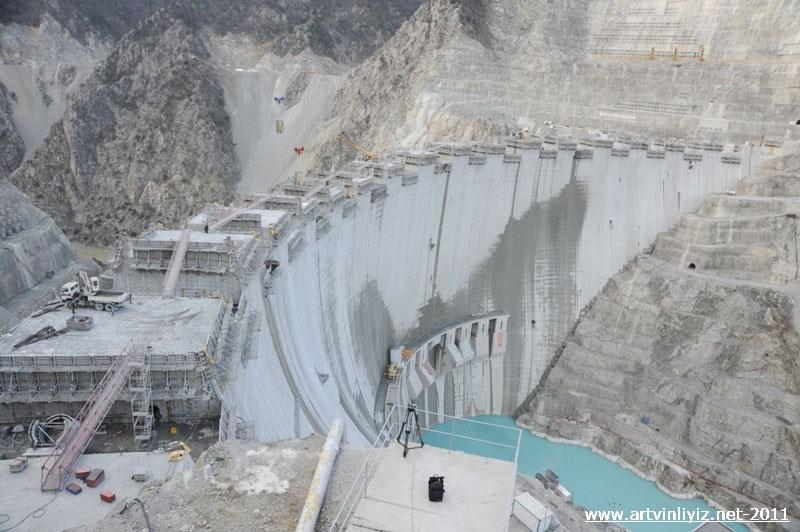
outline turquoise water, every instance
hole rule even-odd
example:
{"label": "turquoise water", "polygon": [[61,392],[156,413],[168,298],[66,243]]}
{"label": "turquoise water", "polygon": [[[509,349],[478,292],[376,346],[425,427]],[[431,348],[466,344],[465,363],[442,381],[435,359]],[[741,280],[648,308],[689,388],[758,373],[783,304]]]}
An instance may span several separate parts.
{"label": "turquoise water", "polygon": [[[640,511],[647,508],[655,510],[665,509],[706,510],[715,516],[715,509],[700,499],[676,499],[659,490],[655,483],[643,479],[626,469],[583,447],[552,442],[523,430],[518,462],[519,472],[531,476],[551,468],[559,477],[562,484],[572,493],[574,503],[590,510],[607,510]],[[455,434],[516,446],[517,431],[457,420],[454,430]],[[507,460],[514,460],[514,450],[453,437],[452,448],[478,455]],[[685,532],[693,530],[700,523],[622,523],[625,527],[635,532]],[[426,444],[447,448],[450,440],[448,435],[423,432]],[[513,418],[501,416],[479,416],[471,419],[508,427],[515,427]],[[444,432],[450,432],[452,421],[431,428]],[[748,531],[742,524],[726,524],[738,532]]]}

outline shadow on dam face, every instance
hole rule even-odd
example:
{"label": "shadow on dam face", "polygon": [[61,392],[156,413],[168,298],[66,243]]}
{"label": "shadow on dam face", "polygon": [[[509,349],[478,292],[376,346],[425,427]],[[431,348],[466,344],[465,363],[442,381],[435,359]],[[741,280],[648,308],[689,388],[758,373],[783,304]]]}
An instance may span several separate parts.
{"label": "shadow on dam face", "polygon": [[[377,375],[379,379],[382,375],[386,362],[384,357],[370,355],[385,353],[387,345],[391,345],[396,337],[396,333],[392,320],[391,313],[385,302],[375,281],[371,280],[359,292],[357,302],[352,308],[350,321],[351,331],[355,340],[358,352],[362,354],[361,361],[368,369],[368,374]],[[363,393],[359,393],[356,402],[358,408],[362,409],[362,415],[367,418],[372,417],[373,398],[364,398]],[[366,328],[362,326],[367,323],[371,325]]]}
{"label": "shadow on dam face", "polygon": [[[551,199],[533,204],[519,219],[511,218],[486,259],[479,263],[450,301],[443,301],[438,292],[419,311],[419,328],[423,331],[436,328],[440,324],[469,315],[501,310],[509,313],[507,356],[504,365],[504,388],[503,411],[512,411],[518,404],[517,390],[526,387],[533,369],[529,363],[530,356],[545,358],[567,333],[577,314],[578,294],[576,279],[579,246],[587,207],[586,186],[578,182],[573,168],[569,182]],[[446,271],[437,271],[437,279],[450,274]]]}

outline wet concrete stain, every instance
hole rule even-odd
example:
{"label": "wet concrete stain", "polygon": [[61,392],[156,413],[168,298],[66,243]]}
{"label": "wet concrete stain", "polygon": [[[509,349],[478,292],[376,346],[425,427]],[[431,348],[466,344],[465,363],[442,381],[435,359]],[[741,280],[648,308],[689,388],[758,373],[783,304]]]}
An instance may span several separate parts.
{"label": "wet concrete stain", "polygon": [[[473,271],[467,283],[450,301],[443,301],[437,292],[419,311],[419,331],[431,330],[441,324],[464,316],[498,310],[509,312],[508,347],[504,368],[504,390],[503,411],[510,412],[519,404],[518,391],[521,386],[526,390],[537,376],[530,360],[534,357],[549,357],[567,333],[577,314],[578,297],[576,283],[578,246],[587,208],[586,190],[583,184],[577,181],[573,172],[570,181],[553,199],[533,204],[519,219],[510,219],[488,258]],[[538,340],[533,340],[535,327],[543,329]],[[534,315],[535,307],[544,308],[544,315]],[[438,271],[439,276],[448,274]]]}
{"label": "wet concrete stain", "polygon": [[[356,353],[360,355],[359,362],[365,366],[370,379],[371,390],[378,390],[388,358],[387,346],[391,346],[395,340],[396,334],[389,309],[386,304],[375,281],[371,279],[361,290],[351,307],[350,314],[351,333],[356,343]],[[357,401],[364,412],[368,417],[373,408],[373,397],[365,398],[363,393],[358,392]]]}

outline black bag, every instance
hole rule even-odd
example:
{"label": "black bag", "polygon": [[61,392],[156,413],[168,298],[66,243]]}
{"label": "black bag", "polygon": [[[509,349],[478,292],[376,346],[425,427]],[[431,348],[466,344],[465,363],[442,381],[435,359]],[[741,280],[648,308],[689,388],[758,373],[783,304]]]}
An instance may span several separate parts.
{"label": "black bag", "polygon": [[428,485],[428,495],[429,501],[434,502],[441,502],[445,491],[444,486],[444,477],[434,475],[429,478]]}

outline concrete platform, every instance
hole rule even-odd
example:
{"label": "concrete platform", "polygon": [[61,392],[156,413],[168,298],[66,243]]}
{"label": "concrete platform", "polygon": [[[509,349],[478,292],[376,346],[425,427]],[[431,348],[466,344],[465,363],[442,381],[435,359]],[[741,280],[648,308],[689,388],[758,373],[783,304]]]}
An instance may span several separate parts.
{"label": "concrete platform", "polygon": [[[516,470],[515,463],[491,459],[455,451],[450,451],[430,446],[410,451],[404,460],[400,445],[392,444],[385,453],[368,484],[365,495],[356,508],[349,522],[348,531],[424,532],[428,531],[447,532],[478,531],[482,532],[505,531],[508,524],[513,501]],[[427,482],[431,475],[445,476],[445,494],[442,502],[428,502]]]}
{"label": "concrete platform", "polygon": [[[189,241],[210,244],[224,244],[226,239],[230,238],[236,245],[253,239],[252,235],[246,234],[234,234],[214,232],[206,233],[203,231],[191,231]],[[180,241],[182,230],[157,230],[151,232],[144,236],[143,240],[158,241]]]}
{"label": "concrete platform", "polygon": [[[134,452],[130,453],[96,454],[82,456],[76,467],[99,467],[105,469],[105,477],[102,483],[95,488],[90,488],[72,475],[67,482],[76,482],[84,489],[77,496],[65,491],[57,493],[40,491],[40,469],[45,457],[30,457],[27,469],[20,473],[10,474],[8,466],[10,460],[0,461],[0,530],[13,527],[27,516],[32,514],[15,528],[15,532],[59,531],[96,523],[120,503],[137,495],[145,484],[130,479],[134,471],[143,470],[148,472],[151,480],[162,480],[175,471],[180,471],[193,465],[190,457],[176,463],[169,464],[166,453],[154,452]],[[100,500],[100,491],[113,491],[116,495],[116,503],[106,503]]]}
{"label": "concrete platform", "polygon": [[219,306],[219,299],[187,298],[183,299],[133,296],[133,303],[126,304],[114,314],[89,308],[78,309],[77,313],[92,316],[95,326],[87,331],[69,331],[64,334],[14,349],[14,344],[49,325],[58,330],[65,327],[67,319],[71,316],[71,310],[63,309],[25,320],[10,334],[0,336],[0,355],[117,355],[131,339],[148,339],[156,353],[182,353],[198,351],[204,344],[213,327]]}

